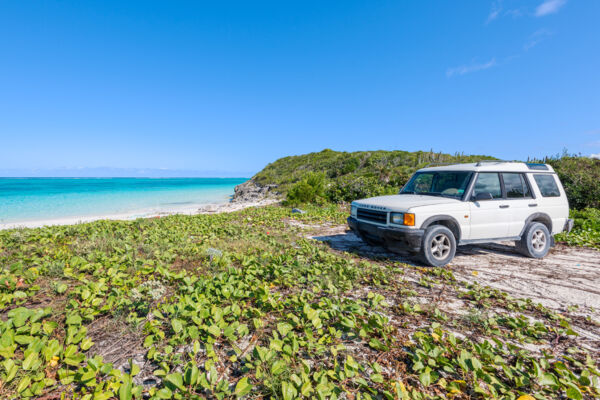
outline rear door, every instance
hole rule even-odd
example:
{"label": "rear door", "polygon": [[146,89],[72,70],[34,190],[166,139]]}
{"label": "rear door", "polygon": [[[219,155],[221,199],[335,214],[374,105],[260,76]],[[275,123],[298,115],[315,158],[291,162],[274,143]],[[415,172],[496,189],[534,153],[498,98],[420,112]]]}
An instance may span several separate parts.
{"label": "rear door", "polygon": [[476,178],[473,190],[472,199],[479,193],[489,193],[493,196],[491,200],[473,201],[470,202],[470,240],[491,239],[503,238],[508,237],[510,216],[510,210],[508,201],[503,198],[502,187],[499,173],[480,172]]}
{"label": "rear door", "polygon": [[527,219],[531,214],[536,212],[537,203],[535,202],[529,185],[524,174],[520,173],[501,173],[506,198],[509,209],[510,221],[508,229],[508,236],[513,237],[520,236]]}

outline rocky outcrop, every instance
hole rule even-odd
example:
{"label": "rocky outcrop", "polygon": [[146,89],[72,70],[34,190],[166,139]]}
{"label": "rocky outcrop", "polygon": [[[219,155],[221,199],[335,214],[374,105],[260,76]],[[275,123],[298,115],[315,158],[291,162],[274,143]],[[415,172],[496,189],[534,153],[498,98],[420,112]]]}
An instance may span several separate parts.
{"label": "rocky outcrop", "polygon": [[235,187],[232,202],[251,202],[258,201],[270,198],[275,198],[280,194],[276,191],[277,185],[271,184],[265,185],[261,185],[252,180],[250,180]]}

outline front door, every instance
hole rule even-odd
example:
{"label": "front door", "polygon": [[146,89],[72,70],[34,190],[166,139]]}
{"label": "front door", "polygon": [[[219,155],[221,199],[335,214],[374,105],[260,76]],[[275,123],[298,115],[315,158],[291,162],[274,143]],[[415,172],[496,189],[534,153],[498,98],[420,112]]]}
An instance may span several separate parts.
{"label": "front door", "polygon": [[504,238],[508,236],[511,217],[509,204],[503,197],[499,174],[483,172],[478,174],[473,190],[472,199],[480,193],[487,193],[491,194],[492,199],[488,200],[474,201],[470,201],[470,224],[471,226],[469,239],[471,240]]}

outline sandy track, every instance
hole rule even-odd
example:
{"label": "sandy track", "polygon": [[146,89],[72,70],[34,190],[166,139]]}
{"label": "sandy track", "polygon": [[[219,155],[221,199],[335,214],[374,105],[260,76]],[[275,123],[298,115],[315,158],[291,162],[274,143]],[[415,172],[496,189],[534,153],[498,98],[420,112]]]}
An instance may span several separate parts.
{"label": "sandy track", "polygon": [[[598,319],[600,315],[600,251],[593,249],[568,247],[560,244],[551,250],[550,254],[541,260],[527,258],[515,252],[513,244],[509,242],[495,244],[460,246],[454,261],[448,266],[458,279],[496,288],[505,292],[516,298],[529,298],[551,308],[564,311],[569,307],[577,306],[576,313]],[[334,250],[355,252],[364,257],[376,259],[383,257],[414,265],[423,265],[407,254],[388,253],[384,248],[368,246],[343,225],[320,228],[317,232],[312,232],[308,237],[327,242]]]}

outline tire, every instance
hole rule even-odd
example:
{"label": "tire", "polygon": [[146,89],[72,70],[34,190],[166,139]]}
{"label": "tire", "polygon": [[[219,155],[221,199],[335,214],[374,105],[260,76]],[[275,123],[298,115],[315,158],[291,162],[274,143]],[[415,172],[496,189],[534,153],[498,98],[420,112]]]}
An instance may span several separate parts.
{"label": "tire", "polygon": [[451,230],[445,226],[441,225],[432,225],[426,229],[422,241],[420,256],[423,262],[431,266],[440,267],[447,265],[454,258],[456,250],[456,240]]}
{"label": "tire", "polygon": [[530,222],[527,226],[520,240],[516,242],[516,247],[519,252],[524,255],[531,258],[542,258],[547,255],[552,243],[552,237],[548,229],[544,224],[537,222]]}

